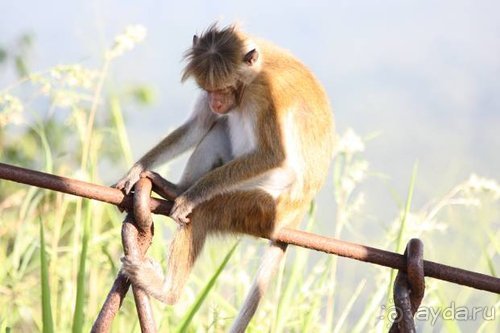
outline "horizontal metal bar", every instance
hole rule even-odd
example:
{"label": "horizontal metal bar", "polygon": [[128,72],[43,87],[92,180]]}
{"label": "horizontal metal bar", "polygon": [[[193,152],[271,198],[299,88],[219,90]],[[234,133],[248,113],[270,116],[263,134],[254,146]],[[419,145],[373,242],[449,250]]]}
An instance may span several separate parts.
{"label": "horizontal metal bar", "polygon": [[[133,208],[132,195],[124,195],[120,190],[113,188],[64,177],[54,175],[46,173],[19,167],[3,163],[0,163],[0,179],[4,179],[16,182],[65,193],[96,200],[116,205],[123,208],[131,210]],[[171,202],[160,199],[152,198],[150,204],[151,211],[156,214],[168,215],[172,206]]]}
{"label": "horizontal metal bar", "polygon": [[[406,272],[406,264],[404,256],[400,254],[354,243],[348,242],[303,231],[288,229],[282,229],[276,236],[276,240],[303,247],[344,257],[372,263],[396,269],[402,270]],[[430,277],[450,282],[500,294],[500,279],[495,277],[454,267],[438,263],[432,261],[424,260],[424,275]]]}

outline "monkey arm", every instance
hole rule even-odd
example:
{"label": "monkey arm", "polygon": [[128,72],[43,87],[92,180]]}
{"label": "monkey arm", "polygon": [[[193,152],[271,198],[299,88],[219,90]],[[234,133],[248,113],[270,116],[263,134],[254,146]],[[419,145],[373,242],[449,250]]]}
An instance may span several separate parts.
{"label": "monkey arm", "polygon": [[255,148],[250,152],[240,156],[225,164],[208,172],[197,181],[176,199],[171,212],[171,217],[181,224],[189,223],[189,215],[196,206],[205,201],[209,200],[219,194],[240,190],[248,190],[259,188],[269,193],[274,197],[280,194],[281,190],[292,184],[295,174],[286,164],[286,156],[280,126],[284,122],[279,122],[275,110],[262,107],[255,111],[255,124],[257,143]]}
{"label": "monkey arm", "polygon": [[168,200],[174,201],[180,193],[178,186],[168,181],[162,177],[158,173],[147,170],[141,173],[140,177],[143,178],[143,177],[148,178],[151,180],[153,187],[152,186],[153,191],[160,195],[162,197]]}
{"label": "monkey arm", "polygon": [[260,187],[266,190],[265,179],[267,175],[271,175],[275,172],[285,171],[285,167],[282,166],[284,160],[272,159],[264,152],[255,152],[240,157],[224,165],[209,172],[185,192],[181,195],[195,204],[208,200],[219,194],[241,189],[244,190]]}
{"label": "monkey arm", "polygon": [[202,136],[205,132],[193,130],[194,125],[187,121],[187,123],[176,129],[149,151],[132,166],[126,175],[116,183],[113,187],[122,190],[128,194],[139,179],[141,173],[151,168],[155,165],[168,160],[172,159],[186,150],[195,144],[198,136]]}
{"label": "monkey arm", "polygon": [[188,121],[176,129],[150,150],[140,159],[134,164],[141,166],[144,170],[172,159],[196,145],[206,135],[217,119],[217,115],[211,112],[208,106],[206,95],[202,93],[196,104],[193,112]]}
{"label": "monkey arm", "polygon": [[269,192],[270,187],[275,188],[285,187],[293,182],[295,173],[290,171],[286,164],[286,155],[278,122],[275,119],[275,115],[270,115],[264,111],[261,113],[256,125],[257,131],[256,136],[258,140],[256,148],[252,151],[236,158],[229,162],[207,173],[195,183],[185,192],[181,196],[189,202],[195,205],[212,198],[216,195],[236,190],[249,190],[255,188],[259,188]]}
{"label": "monkey arm", "polygon": [[[189,215],[196,206],[203,202],[209,200],[219,194],[240,190],[249,190],[258,188],[270,193],[274,198],[276,193],[280,194],[280,190],[276,191],[277,188],[284,188],[291,184],[294,178],[288,177],[280,177],[281,174],[295,174],[281,171],[288,171],[288,168],[283,166],[283,160],[269,157],[273,154],[267,155],[265,151],[256,151],[237,158],[226,164],[211,171],[200,179],[186,191],[176,198],[174,205],[169,216],[182,225],[190,222]],[[275,182],[280,179],[285,181]]]}
{"label": "monkey arm", "polygon": [[171,160],[195,145],[203,138],[213,125],[217,118],[208,108],[206,97],[202,96],[199,100],[192,115],[189,120],[171,133],[161,141],[136,162],[128,172],[126,176],[116,183],[114,187],[129,193],[135,183],[139,180],[141,172],[149,169],[158,164]]}
{"label": "monkey arm", "polygon": [[209,127],[206,128],[197,124],[195,120],[191,120],[177,128],[150,150],[136,162],[134,166],[139,166],[143,169],[141,171],[154,167],[154,166],[171,160],[195,145],[208,131]]}

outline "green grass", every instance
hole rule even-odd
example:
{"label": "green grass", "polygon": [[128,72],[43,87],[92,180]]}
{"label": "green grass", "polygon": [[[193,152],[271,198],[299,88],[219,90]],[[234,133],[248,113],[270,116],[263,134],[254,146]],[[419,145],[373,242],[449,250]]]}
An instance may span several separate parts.
{"label": "green grass", "polygon": [[52,313],[51,296],[50,288],[49,284],[48,261],[46,253],[46,248],[43,223],[40,223],[40,265],[41,287],[42,313],[43,333],[50,333],[54,332],[54,326]]}
{"label": "green grass", "polygon": [[[397,233],[395,253],[403,253],[404,251],[405,240],[404,236],[407,232],[407,218],[410,212],[414,191],[418,167],[415,163],[413,170],[406,201],[401,217],[400,222],[399,229]],[[390,277],[389,279],[386,303],[385,303],[387,307],[390,307],[392,303],[392,289],[395,278],[397,271],[391,268],[390,273]],[[384,317],[384,326],[388,327],[391,323],[388,317]]]}
{"label": "green grass", "polygon": [[176,330],[178,332],[185,332],[189,327],[194,317],[206,299],[210,291],[214,287],[218,277],[226,266],[232,256],[238,245],[237,241],[233,246],[227,253],[223,259],[221,263],[212,276],[206,285],[198,294],[196,299],[192,305],[188,310],[183,318],[182,318],[178,327]]}
{"label": "green grass", "polygon": [[88,201],[86,211],[86,217],[84,223],[84,229],[81,242],[81,250],[79,262],[79,266],[77,275],[76,296],[72,328],[73,333],[81,333],[83,328],[84,320],[84,306],[85,302],[86,280],[86,266],[88,246],[90,235],[90,206],[93,204]]}

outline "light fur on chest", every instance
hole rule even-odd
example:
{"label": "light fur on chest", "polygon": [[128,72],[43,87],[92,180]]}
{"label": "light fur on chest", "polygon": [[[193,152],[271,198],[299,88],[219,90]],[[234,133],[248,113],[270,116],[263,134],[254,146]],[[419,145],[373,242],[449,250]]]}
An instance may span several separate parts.
{"label": "light fur on chest", "polygon": [[[238,190],[247,190],[260,189],[270,194],[273,198],[277,198],[286,190],[291,189],[300,178],[297,172],[302,163],[298,161],[298,152],[293,148],[297,145],[296,138],[292,136],[296,134],[292,129],[291,133],[283,135],[285,147],[287,157],[282,166],[270,170],[264,173],[249,179],[243,182],[238,186]],[[251,152],[257,149],[257,136],[255,130],[255,122],[251,115],[234,112],[228,118],[229,133],[233,158],[235,158]],[[281,135],[277,132],[276,135]]]}
{"label": "light fur on chest", "polygon": [[231,149],[233,157],[234,158],[241,156],[250,152],[257,148],[257,143],[255,129],[255,121],[251,115],[247,113],[238,112],[240,110],[235,110],[236,112],[232,112],[228,117],[229,135],[231,143]]}

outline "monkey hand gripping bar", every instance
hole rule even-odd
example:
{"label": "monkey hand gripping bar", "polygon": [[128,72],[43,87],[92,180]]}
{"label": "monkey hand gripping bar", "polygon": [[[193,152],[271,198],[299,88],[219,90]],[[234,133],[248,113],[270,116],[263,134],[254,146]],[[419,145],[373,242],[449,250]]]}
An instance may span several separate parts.
{"label": "monkey hand gripping bar", "polygon": [[[395,283],[395,301],[402,316],[396,320],[391,332],[415,332],[412,316],[419,307],[424,288],[423,277],[425,276],[500,294],[500,279],[490,276],[422,259],[423,246],[419,240],[413,240],[409,242],[406,255],[396,253],[297,230],[284,228],[277,233],[275,240],[281,242],[361,261],[372,263],[399,270]],[[151,243],[153,228],[150,213],[169,215],[173,202],[150,197],[151,183],[145,178],[136,185],[134,196],[126,196],[119,190],[108,187],[0,163],[0,179],[3,179],[105,202],[116,205],[130,212],[125,219],[122,231],[122,240],[125,254],[142,257]],[[120,306],[130,284],[123,275],[119,273],[93,328],[93,332],[107,332],[113,318]],[[143,332],[155,332],[155,326],[147,296],[140,291],[133,288],[138,313]]]}

